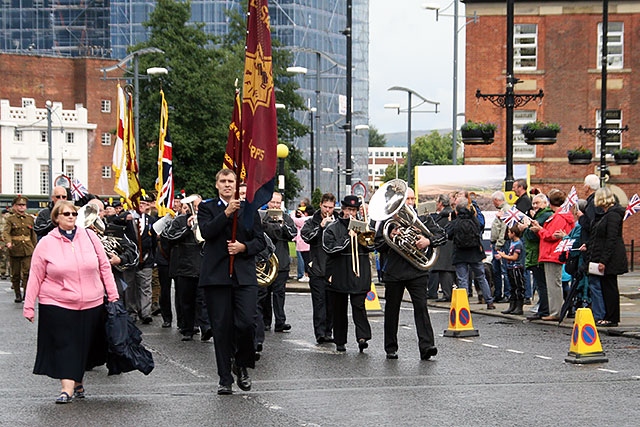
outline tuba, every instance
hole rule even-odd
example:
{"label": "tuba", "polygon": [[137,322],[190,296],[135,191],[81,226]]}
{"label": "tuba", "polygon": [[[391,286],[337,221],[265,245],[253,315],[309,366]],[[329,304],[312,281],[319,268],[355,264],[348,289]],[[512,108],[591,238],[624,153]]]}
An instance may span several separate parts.
{"label": "tuba", "polygon": [[279,266],[279,261],[277,256],[275,253],[275,246],[269,237],[265,233],[264,235],[267,245],[266,249],[259,253],[256,257],[256,266],[257,282],[260,287],[267,287],[273,283],[278,274]]}
{"label": "tuba", "polygon": [[[382,233],[387,244],[416,268],[420,270],[429,270],[438,258],[439,248],[433,248],[430,257],[428,253],[429,247],[425,249],[419,249],[416,245],[416,240],[422,235],[433,241],[433,235],[419,219],[416,213],[409,207],[405,205],[408,187],[406,182],[400,179],[392,179],[379,188],[372,197],[369,204],[369,215],[371,219],[378,221],[389,220],[385,223]],[[400,229],[401,233],[394,237],[390,237],[390,228],[393,226]]]}

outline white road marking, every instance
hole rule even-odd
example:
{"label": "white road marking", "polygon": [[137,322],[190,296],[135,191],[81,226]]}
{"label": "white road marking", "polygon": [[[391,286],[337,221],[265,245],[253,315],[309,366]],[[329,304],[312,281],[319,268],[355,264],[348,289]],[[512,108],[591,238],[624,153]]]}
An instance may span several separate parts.
{"label": "white road marking", "polygon": [[0,355],[10,355],[13,353],[8,352],[0,351]]}
{"label": "white road marking", "polygon": [[599,371],[607,372],[612,373],[619,373],[619,371],[607,369],[605,368],[598,368]]}
{"label": "white road marking", "polygon": [[499,347],[494,345],[483,343],[482,345],[486,347],[493,348],[499,348]]}
{"label": "white road marking", "polygon": [[464,338],[460,338],[462,339],[459,339],[459,341],[467,342],[471,343],[475,342],[473,340]]}
{"label": "white road marking", "polygon": [[508,352],[519,354],[524,354],[524,352],[522,351],[511,349],[507,349]]}
{"label": "white road marking", "polygon": [[535,357],[546,360],[552,360],[552,358],[547,356],[539,355],[535,355]]}

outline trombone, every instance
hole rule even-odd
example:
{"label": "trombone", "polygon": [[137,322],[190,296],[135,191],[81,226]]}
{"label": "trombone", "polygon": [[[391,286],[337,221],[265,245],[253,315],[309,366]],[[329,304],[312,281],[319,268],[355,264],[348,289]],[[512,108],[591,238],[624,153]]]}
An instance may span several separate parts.
{"label": "trombone", "polygon": [[360,277],[360,273],[359,252],[358,245],[369,246],[373,246],[374,242],[375,232],[369,228],[367,209],[362,196],[359,196],[363,210],[364,222],[351,217],[348,227],[349,232],[353,229],[354,233],[350,233],[351,252],[352,262],[352,269],[356,277]]}

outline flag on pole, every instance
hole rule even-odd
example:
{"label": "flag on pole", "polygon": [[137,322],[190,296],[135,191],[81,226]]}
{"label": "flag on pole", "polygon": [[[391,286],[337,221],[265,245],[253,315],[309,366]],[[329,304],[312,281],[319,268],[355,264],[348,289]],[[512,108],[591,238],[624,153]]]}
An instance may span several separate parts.
{"label": "flag on pole", "polygon": [[74,178],[71,182],[70,189],[72,197],[73,200],[76,201],[88,194],[88,189],[81,182],[78,178]]}
{"label": "flag on pole", "polygon": [[[136,155],[136,144],[134,132],[133,98],[130,94],[125,101],[125,106],[123,110],[123,114],[124,120],[120,120],[121,113],[118,111],[118,126],[122,125],[123,153],[118,168],[119,172],[114,189],[119,194],[126,199],[129,208],[138,209],[139,200],[141,193],[141,187],[138,178],[138,167]],[[117,132],[120,133],[120,128]]]}
{"label": "flag on pole", "polygon": [[246,169],[247,194],[246,200],[251,206],[244,211],[252,212],[271,199],[274,187],[274,180],[276,169],[277,126],[273,74],[272,69],[272,52],[268,6],[268,0],[250,0],[248,10],[246,47],[241,120],[242,163]]}
{"label": "flag on pole", "polygon": [[509,228],[513,227],[516,223],[520,222],[526,215],[520,211],[514,206],[513,206],[508,210],[501,214],[501,220],[506,223]]}
{"label": "flag on pole", "polygon": [[558,252],[571,251],[572,248],[575,241],[575,239],[562,239],[558,244],[555,249],[554,252]]}
{"label": "flag on pole", "polygon": [[563,213],[568,213],[573,206],[578,204],[579,199],[574,185],[572,187],[565,201],[561,206],[560,212]]}
{"label": "flag on pole", "polygon": [[114,190],[120,194],[124,193],[128,193],[128,184],[126,180],[121,178],[121,172],[126,169],[126,156],[124,148],[124,132],[126,112],[126,104],[125,95],[119,83],[117,86],[117,115],[116,138],[113,155],[112,164],[112,168],[114,172],[115,180]]}
{"label": "flag on pole", "polygon": [[223,167],[238,172],[238,177],[241,182],[246,181],[246,171],[243,164],[242,167],[238,167],[238,162],[242,160],[238,158],[241,141],[240,127],[241,125],[240,111],[241,106],[240,101],[239,90],[236,89],[234,101],[234,106],[232,120],[229,126],[228,140],[227,143],[223,163]]}
{"label": "flag on pole", "polygon": [[170,137],[168,123],[168,106],[163,92],[161,89],[161,104],[160,121],[158,163],[158,176],[155,187],[158,195],[156,202],[159,217],[163,217],[168,213],[173,213],[174,189],[174,184],[172,170],[172,143]]}
{"label": "flag on pole", "polygon": [[625,214],[624,216],[623,221],[640,210],[640,198],[636,192],[631,198],[625,210]]}

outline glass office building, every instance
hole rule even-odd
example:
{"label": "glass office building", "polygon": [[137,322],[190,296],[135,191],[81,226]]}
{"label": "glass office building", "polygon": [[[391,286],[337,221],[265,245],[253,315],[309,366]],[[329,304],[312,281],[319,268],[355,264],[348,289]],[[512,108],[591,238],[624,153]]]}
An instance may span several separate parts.
{"label": "glass office building", "polygon": [[[323,190],[345,195],[345,146],[346,64],[346,38],[342,33],[346,27],[346,0],[269,0],[269,4],[273,38],[279,40],[284,48],[292,50],[294,60],[291,66],[304,67],[308,70],[306,75],[293,75],[301,87],[299,92],[310,108],[316,108],[314,115],[314,159],[311,159],[310,136],[294,141],[307,160],[314,163],[314,186]],[[142,25],[156,6],[154,0],[56,0],[55,4],[48,0],[0,0],[0,51],[26,51],[30,49],[43,53],[74,56],[104,56],[114,58],[125,58],[128,47],[147,40],[148,32]],[[367,0],[353,0],[352,52],[353,56],[352,115],[352,182],[367,182],[367,131],[356,131],[356,126],[368,124],[368,24],[369,8]],[[228,31],[228,19],[226,12],[231,9],[243,13],[239,0],[191,0],[192,22],[203,23],[206,33],[222,35]],[[301,197],[310,196],[312,191],[310,170],[303,170],[298,174],[304,186]],[[307,111],[295,113],[298,120],[310,126],[311,113]]]}

